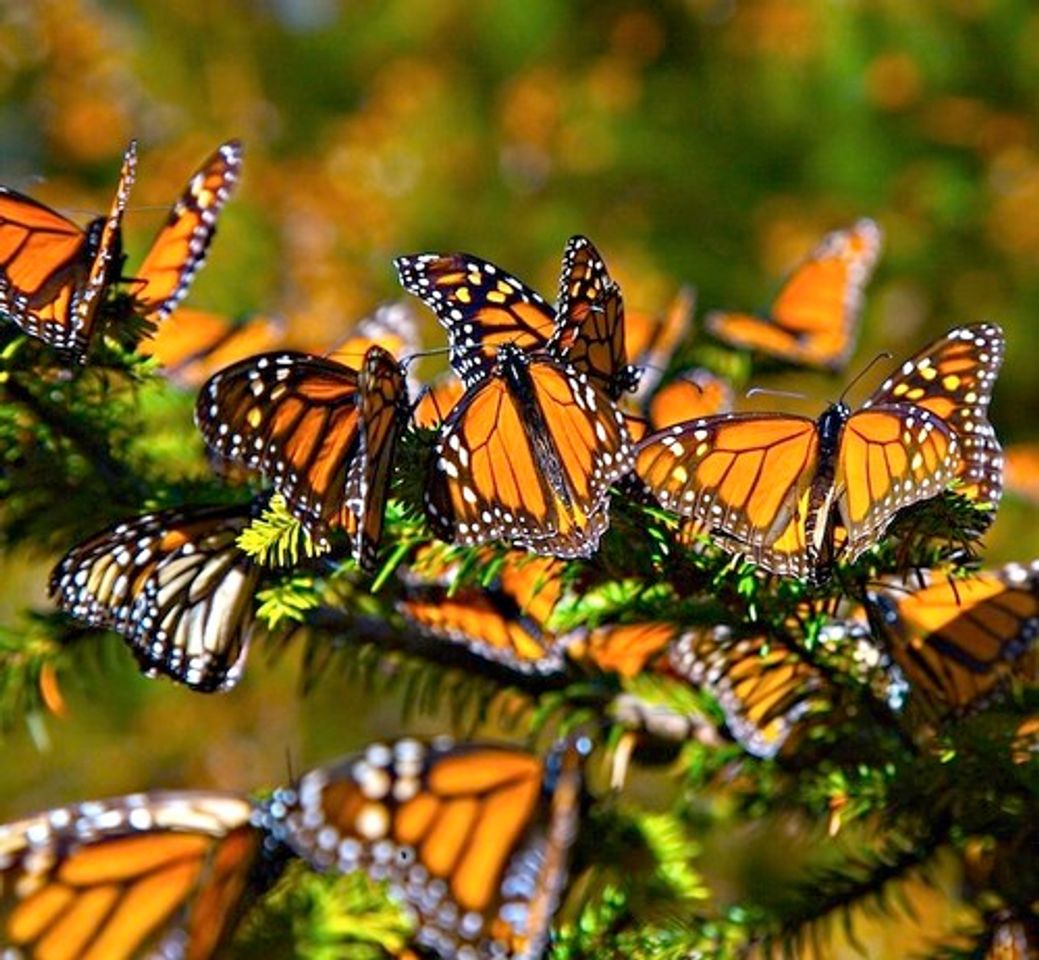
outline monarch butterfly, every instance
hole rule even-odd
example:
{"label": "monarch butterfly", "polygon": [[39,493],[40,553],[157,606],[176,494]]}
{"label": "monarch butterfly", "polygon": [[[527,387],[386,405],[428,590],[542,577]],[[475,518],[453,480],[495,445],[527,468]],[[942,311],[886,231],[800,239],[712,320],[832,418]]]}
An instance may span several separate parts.
{"label": "monarch butterfly", "polygon": [[397,440],[409,410],[406,384],[398,362],[378,345],[367,349],[360,371],[327,358],[296,352],[271,353],[245,359],[213,376],[203,387],[196,406],[196,421],[208,445],[218,454],[247,468],[264,471],[287,500],[289,510],[315,535],[323,536],[330,528],[343,528],[351,538],[354,556],[364,569],[373,567],[381,535]]}
{"label": "monarch butterfly", "polygon": [[285,334],[284,325],[279,319],[265,316],[252,316],[237,320],[218,314],[179,308],[176,323],[163,324],[148,344],[148,351],[162,367],[163,376],[180,387],[196,390],[215,372],[237,361],[274,348],[281,342]]}
{"label": "monarch butterfly", "polygon": [[147,675],[163,674],[204,692],[230,688],[239,680],[244,664],[253,621],[252,603],[259,571],[236,545],[236,539],[249,520],[249,507],[171,508],[112,525],[72,548],[52,571],[49,589],[62,609],[91,626],[109,628],[124,636]]}
{"label": "monarch butterfly", "polygon": [[399,257],[395,262],[403,288],[422,299],[434,312],[449,334],[451,365],[469,390],[487,379],[499,366],[499,348],[508,345],[522,352],[543,351],[558,362],[568,364],[587,377],[614,400],[637,381],[636,372],[626,364],[623,303],[618,285],[611,279],[599,253],[587,238],[575,235],[566,244],[560,280],[558,311],[554,309],[536,292],[494,264],[468,254],[427,254]]}
{"label": "monarch butterfly", "polygon": [[547,629],[547,622],[562,592],[562,564],[553,558],[533,557],[517,552],[508,552],[494,582],[487,587],[463,586],[457,589],[443,584],[412,585],[399,605],[400,612],[424,634],[463,645],[475,654],[523,673],[549,674],[562,671],[564,664],[561,647],[555,634]]}
{"label": "monarch butterfly", "polygon": [[765,318],[741,313],[715,312],[708,314],[705,323],[711,333],[734,346],[775,357],[787,362],[838,370],[846,364],[854,347],[863,291],[871,275],[882,245],[882,232],[873,220],[861,219],[850,228],[829,233],[808,257],[787,279]]}
{"label": "monarch butterfly", "polygon": [[202,960],[214,957],[229,940],[249,903],[273,882],[287,859],[276,843],[254,826],[254,808],[246,799],[230,794],[195,792],[159,792],[84,803],[54,810],[0,827],[0,945],[11,948],[3,954],[35,960],[60,956],[69,960],[124,960],[144,954]]}
{"label": "monarch butterfly", "polygon": [[929,577],[919,589],[904,589],[889,583],[871,588],[866,595],[881,623],[881,632],[888,642],[892,658],[901,668],[912,690],[935,712],[961,714],[985,702],[1004,688],[1011,676],[1027,676],[1034,681],[1039,673],[1039,560],[1028,565],[1014,564],[958,580]]}
{"label": "monarch butterfly", "polygon": [[[137,146],[134,140],[127,149],[109,217],[96,219],[84,230],[38,202],[5,188],[0,188],[0,309],[26,332],[83,361],[106,293],[120,278],[122,263],[121,222],[136,173]],[[130,283],[133,289],[104,308],[106,318],[133,311],[152,326],[169,315],[186,293],[195,274],[201,266],[216,226],[216,218],[240,174],[241,145],[231,140],[217,149],[190,179]]]}
{"label": "monarch butterfly", "polygon": [[625,338],[628,363],[640,372],[638,384],[635,391],[635,400],[642,403],[653,392],[669,365],[676,350],[689,335],[696,303],[695,289],[685,285],[678,292],[666,312],[660,316],[639,312],[628,312],[625,319]]}
{"label": "monarch butterfly", "polygon": [[445,958],[539,958],[546,944],[550,925],[566,880],[568,853],[576,832],[582,786],[580,762],[584,741],[570,741],[553,751],[546,761],[512,746],[470,743],[455,745],[444,737],[425,743],[411,739],[369,746],[364,752],[304,774],[297,788],[275,791],[269,803],[274,834],[314,868],[346,873],[361,870],[385,882],[417,917],[416,944]]}
{"label": "monarch butterfly", "polygon": [[731,411],[733,402],[732,388],[727,380],[707,370],[698,368],[680,374],[653,394],[648,409],[650,425],[657,431],[685,420],[697,419]]}
{"label": "monarch butterfly", "polygon": [[215,233],[219,213],[239,179],[242,161],[242,146],[237,140],[230,140],[217,148],[193,174],[184,190],[172,207],[140,266],[130,280],[129,308],[153,325],[165,319],[186,295],[194,276],[203,265],[210,244]]}
{"label": "monarch butterfly", "polygon": [[819,579],[833,558],[839,519],[845,557],[851,561],[874,543],[899,509],[938,495],[953,479],[962,478],[974,495],[990,502],[998,497],[998,448],[986,411],[1004,347],[1002,331],[992,324],[955,329],[910,359],[854,414],[842,401],[831,406],[816,420],[785,414],[729,414],[685,422],[651,435],[638,443],[636,471],[664,507],[709,525],[723,548],[745,554],[767,570],[781,575]]}
{"label": "monarch butterfly", "polygon": [[[403,286],[423,298],[450,332],[452,363],[467,389],[445,422],[437,442],[426,490],[426,510],[435,534],[445,541],[471,545],[503,538],[540,553],[561,556],[586,556],[594,552],[608,523],[608,487],[632,469],[632,449],[622,413],[613,404],[602,373],[579,372],[555,354],[556,344],[546,339],[544,329],[555,320],[541,297],[493,265],[464,255],[445,257],[429,254],[397,260]],[[599,346],[590,338],[592,322],[566,327],[560,322],[565,351],[577,351],[588,370],[599,363]]]}
{"label": "monarch butterfly", "polygon": [[52,209],[7,187],[0,187],[0,312],[28,334],[82,361],[93,331],[98,311],[108,287],[118,279],[122,263],[121,224],[135,176],[137,156],[137,141],[131,141],[125,153],[115,194],[108,215],[93,220],[85,230]]}
{"label": "monarch butterfly", "polygon": [[832,705],[831,690],[819,671],[785,643],[763,635],[735,638],[726,626],[696,629],[683,633],[669,648],[669,667],[677,675],[712,694],[722,709],[729,732],[750,754],[766,758],[775,756],[795,731],[799,731],[811,716],[828,712]]}

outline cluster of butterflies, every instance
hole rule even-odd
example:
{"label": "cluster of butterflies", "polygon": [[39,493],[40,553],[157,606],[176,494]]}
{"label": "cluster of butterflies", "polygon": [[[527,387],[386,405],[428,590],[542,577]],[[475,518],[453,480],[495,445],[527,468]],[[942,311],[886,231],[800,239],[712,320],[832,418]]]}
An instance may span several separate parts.
{"label": "cluster of butterflies", "polygon": [[[415,393],[405,361],[414,351],[410,310],[400,305],[383,309],[328,355],[280,349],[256,353],[249,344],[274,345],[278,333],[265,323],[228,325],[186,310],[164,324],[202,263],[221,207],[239,175],[241,148],[229,142],[193,175],[138,270],[124,278],[120,230],[137,154],[129,148],[111,213],[83,230],[35,201],[9,190],[0,191],[0,312],[27,333],[84,362],[98,331],[131,315],[157,328],[153,350],[177,382],[199,388],[195,419],[209,448],[225,461],[264,475],[314,541],[334,546],[343,534],[361,570],[375,569],[394,476],[415,470],[398,455],[405,430],[431,431],[433,445],[423,485],[425,518],[436,540],[478,549],[487,573],[476,587],[461,572],[456,556],[434,546],[415,552],[400,571],[398,613],[410,630],[529,677],[595,670],[630,677],[648,670],[707,691],[723,711],[725,732],[752,754],[771,757],[840,707],[842,691],[808,653],[793,623],[788,638],[732,626],[689,627],[667,622],[622,622],[561,632],[553,626],[569,559],[591,557],[608,527],[612,495],[646,499],[683,519],[680,536],[750,559],[765,573],[817,583],[880,541],[898,512],[952,489],[974,505],[982,526],[1002,497],[1003,461],[987,410],[1005,347],[1002,332],[992,323],[954,329],[907,360],[855,412],[840,399],[815,419],[783,413],[732,413],[732,391],[723,377],[698,369],[661,382],[691,326],[692,296],[684,290],[665,317],[626,316],[620,289],[592,242],[576,236],[566,244],[555,305],[498,266],[471,255],[420,254],[396,260],[402,286],[429,306],[447,333],[451,375]],[[293,853],[319,869],[362,870],[388,880],[416,917],[418,945],[447,957],[539,956],[564,880],[580,790],[578,751],[571,743],[544,759],[507,747],[424,745],[409,740],[312,772],[260,805],[232,796],[153,794],[57,811],[0,829],[5,938],[27,955],[43,957],[57,941],[77,943],[68,956],[122,956],[169,936],[181,937],[191,958],[211,956],[271,867]],[[242,674],[262,571],[236,544],[256,512],[248,505],[169,509],[124,521],[76,545],[55,568],[50,587],[60,606],[77,619],[124,634],[143,668],[205,691],[229,688]],[[875,583],[827,629],[823,646],[847,652],[892,706],[909,696],[936,720],[976,709],[1016,679],[1035,681],[1039,630],[1039,565],[1010,565],[957,581],[934,574]],[[882,243],[877,225],[866,219],[828,235],[787,280],[766,316],[714,312],[704,325],[720,341],[787,363],[837,371],[852,354],[863,293]],[[162,908],[136,911],[145,889]]]}

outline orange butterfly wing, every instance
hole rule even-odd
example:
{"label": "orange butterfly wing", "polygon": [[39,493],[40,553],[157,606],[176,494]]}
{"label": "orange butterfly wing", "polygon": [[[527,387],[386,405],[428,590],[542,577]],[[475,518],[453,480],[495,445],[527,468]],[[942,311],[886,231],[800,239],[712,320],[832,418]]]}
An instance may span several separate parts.
{"label": "orange butterfly wing", "polygon": [[788,278],[774,302],[767,318],[738,313],[714,312],[707,316],[706,325],[712,334],[735,346],[777,357],[788,362],[837,369],[846,364],[854,347],[856,328],[863,298],[863,290],[871,275],[882,244],[881,230],[872,220],[862,219],[851,228],[830,233],[810,255]]}
{"label": "orange butterfly wing", "polygon": [[248,522],[249,508],[218,507],[214,508],[175,508],[126,520],[92,536],[70,550],[51,573],[50,590],[63,610],[92,626],[109,628],[126,637],[142,669],[149,674],[161,673],[204,692],[229,688],[238,681],[245,661],[253,619],[253,599],[259,571],[238,548],[235,541]]}
{"label": "orange butterfly wing", "polygon": [[565,249],[558,300],[556,329],[547,347],[548,351],[561,361],[571,365],[597,382],[613,400],[637,386],[638,372],[626,363],[624,307],[619,286],[610,276],[598,251],[586,237],[576,236],[569,240]]}
{"label": "orange butterfly wing", "polygon": [[210,960],[228,940],[247,905],[276,875],[277,866],[262,878],[262,835],[250,825],[253,805],[236,795],[169,792],[92,802],[53,811],[0,827],[0,940],[29,960],[59,956],[72,960],[130,960],[152,948],[161,951],[177,946],[185,960]]}
{"label": "orange butterfly wing", "polygon": [[444,425],[436,448],[426,501],[428,515],[438,538],[469,545],[498,540],[512,540],[537,552],[563,556],[586,556],[593,552],[608,521],[608,487],[631,469],[631,448],[623,417],[597,385],[544,357],[527,358],[510,346],[501,348],[495,373],[466,393]]}
{"label": "orange butterfly wing", "polygon": [[956,328],[923,349],[904,363],[898,372],[884,383],[863,406],[867,408],[892,403],[910,403],[940,418],[955,434],[959,442],[961,461],[956,474],[961,483],[958,492],[979,504],[987,504],[993,514],[1002,494],[1003,464],[1001,449],[987,415],[991,395],[1005,352],[1005,339],[1001,329],[993,324],[979,324],[971,327]]}
{"label": "orange butterfly wing", "polygon": [[671,623],[650,621],[629,624],[601,626],[590,631],[582,631],[568,638],[567,654],[572,659],[580,663],[593,666],[601,671],[615,673],[624,678],[631,678],[643,672],[651,660],[658,656],[676,636],[678,629]]}
{"label": "orange butterfly wing", "polygon": [[284,337],[284,324],[275,318],[253,316],[237,321],[223,315],[179,308],[176,323],[162,324],[147,345],[147,350],[163,367],[163,375],[180,387],[196,390],[214,373],[243,359],[274,349]]}
{"label": "orange butterfly wing", "polygon": [[575,834],[581,781],[577,750],[567,747],[550,759],[551,774],[539,758],[515,747],[478,744],[454,745],[442,738],[427,744],[409,739],[386,745],[378,744],[335,765],[307,772],[296,791],[276,792],[271,802],[285,808],[282,832],[288,845],[315,868],[346,873],[362,870],[388,883],[393,891],[419,915],[416,943],[443,956],[540,956],[565,881],[567,852]]}
{"label": "orange butterfly wing", "polygon": [[494,370],[499,346],[510,344],[523,351],[544,347],[555,329],[556,313],[539,294],[496,265],[469,254],[442,255],[423,254],[397,258],[395,262],[402,287],[423,300],[434,312],[449,336],[451,364],[467,388],[479,383]]}
{"label": "orange butterfly wing", "polygon": [[414,425],[422,429],[438,429],[444,422],[451,411],[464,394],[464,388],[461,381],[452,375],[440,377],[423,391],[413,410],[412,416]]}
{"label": "orange butterfly wing", "polygon": [[85,231],[40,203],[13,191],[0,187],[0,311],[27,333],[82,360],[93,332],[95,316],[109,285],[116,279],[121,263],[121,223],[136,172],[136,142],[132,140],[125,153],[117,189],[107,217],[94,220]]}
{"label": "orange butterfly wing", "polygon": [[694,629],[682,635],[670,649],[670,667],[677,675],[710,692],[723,710],[729,732],[748,752],[761,757],[774,757],[793,734],[803,727],[809,717],[830,712],[833,697],[822,673],[786,644],[764,636],[734,638],[726,626],[711,629]]}
{"label": "orange butterfly wing", "polygon": [[959,441],[945,422],[922,409],[892,405],[876,406],[858,411],[849,418],[842,437],[835,486],[840,493],[838,503],[847,538],[843,549],[848,560],[852,560],[871,545],[900,509],[935,496],[954,478],[961,462]]}
{"label": "orange butterfly wing", "polygon": [[361,403],[356,369],[308,354],[288,351],[247,358],[213,376],[201,390],[196,410],[196,421],[208,445],[222,456],[249,469],[263,471],[285,497],[293,514],[318,535],[330,527],[342,527],[352,535],[357,529],[356,517],[346,506],[346,484],[349,468],[359,454]]}
{"label": "orange butterfly wing", "polygon": [[410,411],[406,384],[400,366],[392,356],[380,347],[374,345],[366,352],[358,380],[358,386],[361,398],[361,420],[358,452],[346,475],[345,502],[347,510],[356,518],[357,528],[354,545],[354,556],[362,567],[368,571],[374,567],[383,527],[386,502],[388,498],[398,439]]}
{"label": "orange butterfly wing", "polygon": [[806,553],[805,523],[808,511],[808,491],[818,463],[818,435],[815,422],[807,418],[777,414],[728,414],[679,424],[645,438],[637,445],[636,474],[664,507],[708,525],[733,550],[743,553],[770,571],[797,576],[808,575],[811,566]]}
{"label": "orange butterfly wing", "polygon": [[243,149],[238,141],[232,140],[221,145],[193,175],[184,191],[170,210],[166,222],[159,232],[135,275],[135,288],[132,293],[135,310],[154,324],[165,319],[185,296],[196,273],[203,266],[208,248],[216,229],[218,215],[240,176]]}
{"label": "orange butterfly wing", "polygon": [[878,612],[894,659],[925,703],[940,712],[962,713],[984,702],[1003,687],[1012,675],[1027,677],[1031,683],[1037,679],[1036,647],[1039,640],[1039,561],[1027,566],[1016,564],[957,580],[933,578],[923,588],[907,590],[894,585],[871,589],[869,599]]}
{"label": "orange butterfly wing", "polygon": [[728,412],[732,409],[733,399],[732,388],[727,380],[704,369],[695,369],[681,374],[655,392],[650,400],[648,412],[650,424],[654,430],[660,430],[681,422]]}

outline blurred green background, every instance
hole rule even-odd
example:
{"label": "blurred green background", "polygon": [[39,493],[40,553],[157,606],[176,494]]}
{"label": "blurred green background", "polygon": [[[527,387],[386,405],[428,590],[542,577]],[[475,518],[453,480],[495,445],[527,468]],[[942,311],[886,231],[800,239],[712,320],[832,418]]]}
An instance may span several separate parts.
{"label": "blurred green background", "polygon": [[[12,0],[0,4],[0,180],[83,220],[106,208],[125,142],[137,136],[143,153],[126,226],[132,264],[191,170],[221,140],[237,135],[246,145],[245,180],[224,215],[208,266],[193,290],[190,305],[232,314],[254,311],[285,317],[295,337],[329,345],[380,300],[399,295],[390,260],[421,249],[468,250],[500,263],[551,295],[563,242],[573,233],[587,233],[605,253],[631,307],[659,311],[684,281],[698,287],[700,308],[765,306],[781,275],[829,229],[872,215],[886,230],[886,248],[870,290],[854,371],[883,348],[901,356],[952,325],[989,318],[1005,326],[1010,350],[995,396],[992,420],[1006,442],[1039,438],[1039,113],[1039,11],[1028,0],[816,0],[671,0],[662,3],[453,0],[269,0],[265,2]],[[76,799],[157,786],[251,787],[284,779],[287,753],[296,769],[403,726],[399,706],[349,688],[350,710],[343,711],[344,681],[332,674],[305,700],[295,694],[297,667],[291,654],[272,666],[258,650],[239,689],[210,699],[138,678],[121,644],[105,643],[96,670],[61,679],[70,714],[8,735],[0,765],[0,818]],[[52,558],[19,556],[0,565],[0,624],[12,625],[26,603],[45,604],[43,583]],[[1035,511],[1009,497],[989,538],[992,561],[1033,556],[1039,545]],[[842,381],[804,372],[768,381],[807,393],[809,409],[840,391]],[[409,728],[439,728],[444,721],[422,717]]]}

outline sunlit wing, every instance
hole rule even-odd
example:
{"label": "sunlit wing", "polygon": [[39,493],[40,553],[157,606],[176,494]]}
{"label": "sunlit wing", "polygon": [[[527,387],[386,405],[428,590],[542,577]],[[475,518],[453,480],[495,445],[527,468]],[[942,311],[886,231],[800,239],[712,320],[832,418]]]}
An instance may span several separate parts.
{"label": "sunlit wing", "polygon": [[49,590],[63,610],[90,625],[111,629],[126,637],[144,672],[165,675],[202,691],[225,689],[237,683],[244,665],[253,619],[253,600],[259,572],[235,542],[249,518],[248,507],[193,508],[171,509],[138,517],[103,530],[74,547],[53,570]]}
{"label": "sunlit wing", "polygon": [[427,303],[448,333],[451,365],[468,389],[490,374],[497,361],[498,347],[510,343],[523,351],[543,347],[552,335],[556,319],[555,311],[540,295],[496,265],[469,254],[422,254],[398,258],[395,262],[402,287]]}
{"label": "sunlit wing", "polygon": [[12,321],[25,332],[82,361],[93,335],[96,314],[108,288],[117,278],[121,263],[121,223],[136,173],[136,141],[131,141],[125,154],[116,191],[107,217],[96,218],[85,230],[36,201],[6,188],[0,188],[0,315]]}
{"label": "sunlit wing", "polygon": [[415,405],[412,415],[413,423],[418,427],[424,429],[437,429],[443,424],[451,411],[464,394],[464,388],[460,379],[449,374],[439,378],[424,389]]}
{"label": "sunlit wing", "polygon": [[566,878],[567,853],[576,831],[581,782],[579,755],[572,745],[553,752],[547,762],[515,747],[475,743],[455,745],[443,738],[427,744],[411,739],[370,746],[362,753],[305,774],[296,789],[277,791],[272,798],[284,823],[274,831],[300,856],[317,869],[348,873],[361,870],[386,883],[417,917],[415,943],[443,958],[465,957],[540,958]]}
{"label": "sunlit wing", "polygon": [[145,344],[145,350],[161,364],[163,375],[177,385],[186,389],[196,390],[214,373],[243,359],[273,350],[283,340],[285,333],[284,325],[277,317],[251,316],[238,320],[219,314],[180,308],[175,322],[161,325],[154,336]]}
{"label": "sunlit wing", "polygon": [[648,413],[652,429],[660,430],[682,422],[730,412],[733,404],[732,388],[727,380],[705,369],[700,368],[683,372],[656,391],[649,402]]}
{"label": "sunlit wing", "polygon": [[670,668],[681,677],[712,694],[724,713],[726,726],[732,735],[748,752],[761,757],[775,757],[794,733],[799,732],[811,717],[828,714],[833,702],[832,692],[822,673],[791,647],[779,640],[760,635],[734,639],[727,627],[691,629],[670,646]]}
{"label": "sunlit wing", "polygon": [[638,382],[638,371],[627,364],[623,299],[618,285],[610,276],[601,255],[587,237],[575,236],[568,241],[564,254],[557,306],[557,324],[547,349],[561,361],[567,363],[599,384],[611,399],[617,400],[624,392],[634,389]]}
{"label": "sunlit wing", "polygon": [[567,656],[576,662],[627,678],[633,677],[643,672],[649,663],[662,653],[680,630],[673,624],[655,621],[603,626],[590,630],[582,630],[568,636]]}
{"label": "sunlit wing", "polygon": [[274,880],[281,866],[272,850],[268,857],[262,833],[250,824],[253,805],[237,795],[213,793],[165,792],[134,795],[62,808],[0,826],[0,944],[25,960],[124,960],[144,956],[176,956],[191,960],[208,960],[221,952],[251,901]]}
{"label": "sunlit wing", "polygon": [[374,569],[383,528],[386,503],[389,496],[398,440],[410,412],[406,383],[400,367],[395,359],[381,347],[375,346],[366,351],[358,380],[361,403],[360,448],[346,475],[345,500],[347,510],[356,518],[357,526],[353,549],[354,556],[364,570]]}
{"label": "sunlit wing", "polygon": [[773,572],[791,575],[804,575],[808,569],[804,531],[807,512],[807,494],[818,463],[818,435],[814,420],[784,414],[733,414],[706,418],[679,424],[648,436],[637,444],[636,474],[663,507],[703,523],[729,543],[728,549],[741,553]]}
{"label": "sunlit wing", "polygon": [[545,357],[527,358],[511,347],[503,347],[496,371],[459,401],[441,431],[427,488],[427,513],[438,538],[469,545],[498,540],[513,541],[540,553],[562,556],[584,556],[593,552],[607,523],[609,486],[630,470],[632,452],[623,417],[599,386]]}
{"label": "sunlit wing", "polygon": [[197,271],[202,267],[216,228],[219,214],[240,176],[242,160],[242,146],[237,140],[231,140],[221,145],[192,176],[183,192],[169,212],[167,218],[140,265],[134,272],[132,297],[135,311],[154,324],[166,318],[186,295]]}
{"label": "sunlit wing", "polygon": [[937,495],[954,478],[961,463],[958,439],[944,421],[925,410],[904,405],[875,406],[855,412],[847,422],[841,441],[835,484],[839,493],[838,505],[847,537],[843,552],[849,561],[874,543],[898,510]]}
{"label": "sunlit wing", "polygon": [[743,313],[711,312],[704,322],[711,333],[734,346],[773,356],[790,363],[838,369],[846,364],[854,347],[864,288],[872,273],[882,242],[882,232],[872,220],[862,219],[850,228],[829,233],[814,251],[789,276],[774,301],[766,318]]}
{"label": "sunlit wing", "polygon": [[914,692],[938,713],[962,713],[987,702],[1015,676],[1032,683],[1039,681],[1039,628],[1039,561],[1028,565],[1014,564],[955,580],[931,574],[924,586],[889,583],[870,589],[869,599],[879,617],[893,657],[902,669]]}
{"label": "sunlit wing", "polygon": [[896,374],[886,380],[862,407],[866,408],[897,403],[910,403],[931,413],[946,423],[958,438],[961,460],[956,476],[962,482],[957,491],[979,504],[988,504],[993,513],[1001,498],[1003,465],[1001,450],[987,414],[991,395],[1005,353],[1005,339],[999,326],[988,323],[954,329],[903,363]]}

